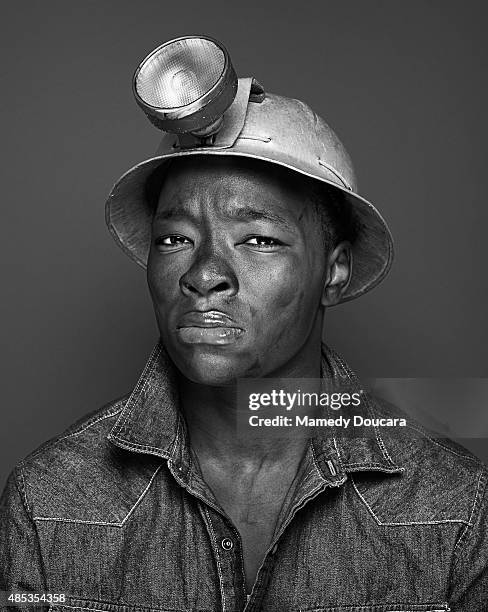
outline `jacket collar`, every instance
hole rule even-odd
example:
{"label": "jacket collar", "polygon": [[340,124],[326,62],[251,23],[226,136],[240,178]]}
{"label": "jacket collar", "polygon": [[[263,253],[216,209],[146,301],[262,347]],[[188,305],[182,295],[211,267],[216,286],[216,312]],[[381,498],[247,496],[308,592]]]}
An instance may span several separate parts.
{"label": "jacket collar", "polygon": [[[138,381],[123,408],[116,422],[106,437],[109,442],[128,450],[155,455],[181,465],[180,470],[188,469],[190,463],[185,445],[180,443],[186,436],[186,426],[178,407],[179,401],[174,366],[159,340],[149,358]],[[378,427],[373,426],[369,435],[345,435],[332,428],[329,435],[313,439],[313,448],[315,460],[324,478],[337,484],[343,481],[346,472],[373,470],[389,473],[401,472],[405,469],[395,463],[388,448]],[[341,357],[323,343],[322,348],[322,377],[342,378],[359,390],[360,386],[358,379]],[[353,410],[355,414],[373,419],[375,413],[375,401],[365,393],[360,405]]]}

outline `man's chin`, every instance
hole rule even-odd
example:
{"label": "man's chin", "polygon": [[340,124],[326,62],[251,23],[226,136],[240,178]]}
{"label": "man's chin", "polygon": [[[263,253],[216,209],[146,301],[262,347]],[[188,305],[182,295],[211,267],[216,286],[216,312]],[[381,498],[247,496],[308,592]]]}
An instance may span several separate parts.
{"label": "man's chin", "polygon": [[179,369],[186,378],[195,383],[207,386],[230,386],[234,385],[239,377],[231,368],[221,367],[213,367],[206,364],[192,364]]}
{"label": "man's chin", "polygon": [[239,378],[248,376],[248,364],[243,362],[242,356],[221,351],[216,350],[215,347],[206,347],[203,345],[199,345],[198,349],[191,351],[191,354],[183,354],[170,355],[180,371],[185,377],[195,383],[210,386],[227,386],[235,384]]}

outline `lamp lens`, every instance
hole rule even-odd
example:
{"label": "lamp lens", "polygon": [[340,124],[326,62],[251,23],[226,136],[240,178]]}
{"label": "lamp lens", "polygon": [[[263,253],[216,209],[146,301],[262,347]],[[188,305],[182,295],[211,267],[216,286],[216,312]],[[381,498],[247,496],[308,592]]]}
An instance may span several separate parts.
{"label": "lamp lens", "polygon": [[136,78],[135,86],[138,94],[143,101],[150,106],[162,108],[176,108],[190,104],[208,92],[217,82],[224,72],[225,64],[225,54],[216,44],[209,40],[198,38],[186,38],[164,46],[156,53],[151,56],[141,67]]}

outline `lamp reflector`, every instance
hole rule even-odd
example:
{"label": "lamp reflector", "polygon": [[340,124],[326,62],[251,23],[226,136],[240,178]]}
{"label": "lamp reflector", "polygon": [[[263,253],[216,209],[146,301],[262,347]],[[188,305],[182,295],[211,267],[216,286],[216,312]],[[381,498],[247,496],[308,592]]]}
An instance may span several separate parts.
{"label": "lamp reflector", "polygon": [[215,132],[222,123],[222,116],[234,99],[237,89],[237,79],[228,54],[224,47],[218,42],[206,37],[189,36],[170,41],[153,50],[141,63],[134,74],[133,87],[136,100],[148,117],[159,129],[180,134],[187,133]]}
{"label": "lamp reflector", "polygon": [[225,68],[225,54],[215,43],[207,39],[197,38],[186,38],[164,46],[143,64],[136,77],[136,90],[139,96],[149,105],[161,108],[175,108],[191,104],[210,90],[222,75]]}

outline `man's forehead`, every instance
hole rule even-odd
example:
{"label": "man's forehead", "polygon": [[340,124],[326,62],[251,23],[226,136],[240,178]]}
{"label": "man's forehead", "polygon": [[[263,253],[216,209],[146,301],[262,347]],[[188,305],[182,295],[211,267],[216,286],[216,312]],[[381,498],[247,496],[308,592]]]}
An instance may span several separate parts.
{"label": "man's forehead", "polygon": [[211,205],[213,209],[226,216],[237,219],[268,219],[285,222],[291,219],[297,219],[303,215],[303,209],[310,207],[310,199],[306,184],[300,176],[291,171],[272,164],[242,157],[220,156],[190,156],[172,161],[170,167],[166,169],[166,176],[160,192],[156,217],[163,218],[179,216],[199,206]]}
{"label": "man's forehead", "polygon": [[166,169],[166,178],[162,187],[168,186],[175,187],[179,189],[191,187],[198,182],[210,179],[218,186],[229,187],[237,187],[240,182],[246,182],[259,188],[267,186],[296,188],[297,179],[292,175],[296,174],[275,164],[241,156],[221,155],[195,155],[182,157],[171,160]]}

